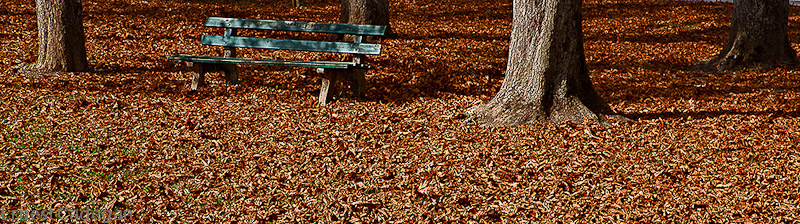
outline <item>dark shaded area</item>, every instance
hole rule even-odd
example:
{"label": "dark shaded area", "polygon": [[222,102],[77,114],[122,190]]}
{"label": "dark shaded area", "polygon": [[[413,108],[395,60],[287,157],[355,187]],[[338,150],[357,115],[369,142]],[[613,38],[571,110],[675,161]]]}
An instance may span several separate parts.
{"label": "dark shaded area", "polygon": [[14,11],[0,5],[0,15],[14,16],[27,15],[32,16],[36,16],[36,11],[34,10],[28,10],[22,11],[20,10]]}
{"label": "dark shaded area", "polygon": [[584,3],[584,8],[583,19],[587,20],[599,18],[612,19],[638,18],[651,12],[662,11],[672,11],[679,7],[684,7],[696,9],[695,13],[700,13],[700,9],[705,13],[720,13],[727,14],[732,6],[729,4],[720,4],[700,2],[663,1],[641,1],[637,2],[600,2]]}
{"label": "dark shaded area", "polygon": [[[629,42],[633,42],[653,44],[661,44],[683,42],[719,42],[724,41],[723,37],[728,34],[729,26],[708,28],[685,28],[685,26],[681,26],[679,33],[672,33],[665,35],[661,34],[643,33],[628,33],[618,36],[590,34],[586,35],[587,40],[600,41]],[[668,26],[666,25],[653,25],[643,28],[647,30],[653,30],[661,26]]]}
{"label": "dark shaded area", "polygon": [[477,41],[510,41],[510,34],[502,35],[488,34],[484,33],[464,32],[443,31],[441,32],[436,32],[432,34],[426,34],[406,33],[402,34],[397,37],[398,39],[413,40],[422,40],[420,41],[435,39],[454,39],[451,41],[459,41],[456,39],[469,39]]}
{"label": "dark shaded area", "polygon": [[783,111],[775,110],[753,111],[744,111],[723,110],[719,111],[705,111],[683,112],[671,112],[649,113],[638,113],[622,114],[630,119],[639,120],[671,119],[688,119],[686,118],[697,119],[714,118],[727,115],[764,116],[768,116],[770,120],[777,118],[795,118],[800,117],[800,111]]}

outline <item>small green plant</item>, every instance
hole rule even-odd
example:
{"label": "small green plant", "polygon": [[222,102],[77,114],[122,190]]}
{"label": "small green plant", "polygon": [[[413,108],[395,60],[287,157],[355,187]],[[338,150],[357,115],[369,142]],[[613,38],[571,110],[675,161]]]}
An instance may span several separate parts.
{"label": "small green plant", "polygon": [[680,27],[680,25],[675,23],[670,22],[666,22],[668,23],[665,23],[665,25],[671,28],[676,28]]}
{"label": "small green plant", "polygon": [[65,200],[69,198],[68,196],[60,192],[58,192],[57,194],[56,192],[56,197],[60,200]]}
{"label": "small green plant", "polygon": [[363,193],[366,194],[370,194],[379,193],[380,189],[376,188],[367,188],[363,190]]}

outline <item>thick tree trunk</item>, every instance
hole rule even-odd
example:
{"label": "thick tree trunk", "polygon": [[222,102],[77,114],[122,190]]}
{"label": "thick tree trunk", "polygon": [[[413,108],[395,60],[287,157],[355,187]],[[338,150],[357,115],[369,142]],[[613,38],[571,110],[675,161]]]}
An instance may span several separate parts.
{"label": "thick tree trunk", "polygon": [[388,27],[384,36],[393,36],[392,30],[389,23],[390,17],[388,0],[341,0],[341,6],[340,23],[376,25],[384,25]]}
{"label": "thick tree trunk", "polygon": [[719,70],[735,70],[744,68],[753,69],[764,69],[782,65],[793,66],[799,63],[795,50],[791,47],[788,37],[788,24],[789,6],[787,0],[735,0],[732,15],[731,28],[728,40],[719,55],[705,63],[708,68],[715,68]]}
{"label": "thick tree trunk", "polygon": [[42,72],[40,73],[67,71],[86,71],[90,70],[87,61],[85,43],[85,36],[82,23],[82,9],[80,0],[36,0],[39,41],[39,51],[37,63],[25,67],[23,68],[32,72]]}
{"label": "thick tree trunk", "polygon": [[581,0],[513,0],[513,24],[506,76],[499,92],[490,102],[473,107],[470,111],[471,119],[484,126],[509,126],[537,122],[550,122],[559,123],[568,121],[583,122],[590,120],[601,120],[615,114],[595,91],[588,74],[585,61],[582,35]]}

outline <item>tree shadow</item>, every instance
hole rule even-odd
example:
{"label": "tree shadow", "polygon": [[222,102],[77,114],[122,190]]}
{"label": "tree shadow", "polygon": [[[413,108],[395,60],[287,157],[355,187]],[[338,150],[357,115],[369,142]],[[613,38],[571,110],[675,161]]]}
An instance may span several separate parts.
{"label": "tree shadow", "polygon": [[[722,43],[730,28],[726,26],[721,26],[719,27],[697,28],[678,28],[682,31],[666,34],[639,33],[633,34],[626,34],[618,36],[601,35],[593,34],[586,35],[587,40],[626,42],[631,42],[655,44],[661,44],[687,42],[717,42]],[[654,29],[661,25],[649,25],[647,29]]]}
{"label": "tree shadow", "polygon": [[503,35],[491,34],[469,33],[461,33],[454,31],[446,31],[442,32],[435,32],[434,34],[430,34],[408,33],[398,34],[397,39],[412,40],[420,40],[443,39],[449,39],[453,38],[460,39],[468,39],[478,41],[510,41],[510,33]]}
{"label": "tree shadow", "polygon": [[651,12],[660,11],[674,11],[677,7],[682,6],[694,11],[684,12],[687,14],[693,13],[708,12],[714,13],[729,12],[733,6],[728,4],[715,4],[704,2],[678,1],[633,1],[613,2],[601,1],[584,4],[585,11],[583,15],[584,20],[600,18],[615,19],[634,18],[638,18]]}
{"label": "tree shadow", "polygon": [[[623,27],[624,31],[617,35],[605,35],[601,33],[584,33],[586,40],[649,43],[670,43],[707,41],[712,42],[723,41],[719,37],[724,37],[729,30],[729,19],[725,18],[713,19],[721,26],[705,27],[698,25],[709,21],[699,18],[639,26]],[[638,18],[651,13],[663,11],[674,11],[678,8],[688,14],[727,14],[731,11],[730,6],[723,4],[715,5],[710,3],[700,2],[670,1],[643,1],[639,2],[594,3],[586,5],[586,11],[584,15],[584,21],[599,19],[606,20],[625,21]],[[662,28],[676,29],[679,31],[665,34],[642,33],[641,30],[652,31]]]}
{"label": "tree shadow", "polygon": [[23,10],[25,11],[17,10],[13,11],[8,9],[8,8],[3,7],[3,5],[0,5],[0,15],[11,16],[24,16],[22,15],[31,16],[36,16],[36,11],[34,10]]}
{"label": "tree shadow", "polygon": [[[391,102],[404,103],[419,97],[440,97],[445,93],[449,93],[468,96],[489,95],[496,93],[497,87],[503,79],[503,72],[506,65],[505,60],[487,61],[453,60],[446,60],[429,57],[415,58],[411,60],[382,59],[374,62],[383,75],[368,76],[367,84],[375,87],[372,92],[367,94],[374,96],[367,98],[373,100],[383,100],[387,97]],[[495,53],[485,51],[481,49],[466,49],[458,51],[466,55],[476,55],[483,54],[487,57]],[[499,51],[504,56],[508,49],[503,49]]]}
{"label": "tree shadow", "polygon": [[681,112],[670,112],[648,113],[635,113],[621,114],[626,117],[635,120],[648,120],[665,119],[663,118],[671,119],[690,118],[695,119],[716,118],[721,116],[732,115],[759,116],[764,116],[769,115],[769,119],[780,118],[796,118],[800,117],[800,111],[786,111],[774,110],[750,111],[718,110],[720,111],[703,111]]}
{"label": "tree shadow", "polygon": [[[19,86],[28,89],[43,89],[52,92],[62,92],[67,93],[75,91],[80,91],[114,93],[134,94],[139,93],[165,95],[179,94],[184,91],[182,87],[186,82],[178,80],[139,75],[135,73],[89,72],[83,73],[63,73],[55,75],[45,75],[40,77],[32,78],[28,82],[18,83],[6,83],[10,86]],[[118,76],[123,76],[126,78],[105,78],[111,74]],[[75,75],[80,76],[80,78],[65,78],[60,76]]]}

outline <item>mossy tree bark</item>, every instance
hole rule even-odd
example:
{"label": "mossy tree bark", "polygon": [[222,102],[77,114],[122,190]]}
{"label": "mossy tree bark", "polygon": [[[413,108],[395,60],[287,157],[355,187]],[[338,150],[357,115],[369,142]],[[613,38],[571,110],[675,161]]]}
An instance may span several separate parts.
{"label": "mossy tree bark", "polygon": [[90,68],[87,61],[85,43],[85,37],[82,20],[82,8],[80,0],[36,0],[39,47],[37,63],[22,67],[26,71],[39,73],[88,71]]}
{"label": "mossy tree bark", "polygon": [[490,102],[470,108],[470,118],[483,126],[510,126],[536,122],[547,122],[560,123],[569,121],[576,122],[583,122],[591,120],[604,120],[611,117],[619,118],[596,92],[588,75],[584,53],[581,22],[581,0],[513,0],[513,18],[511,40],[506,75],[500,90]]}
{"label": "mossy tree bark", "polygon": [[791,47],[788,36],[788,25],[789,5],[787,0],[735,0],[732,15],[731,27],[728,40],[719,54],[705,63],[705,67],[710,69],[725,70],[752,69],[766,69],[778,66],[796,66],[799,62],[795,50]]}

